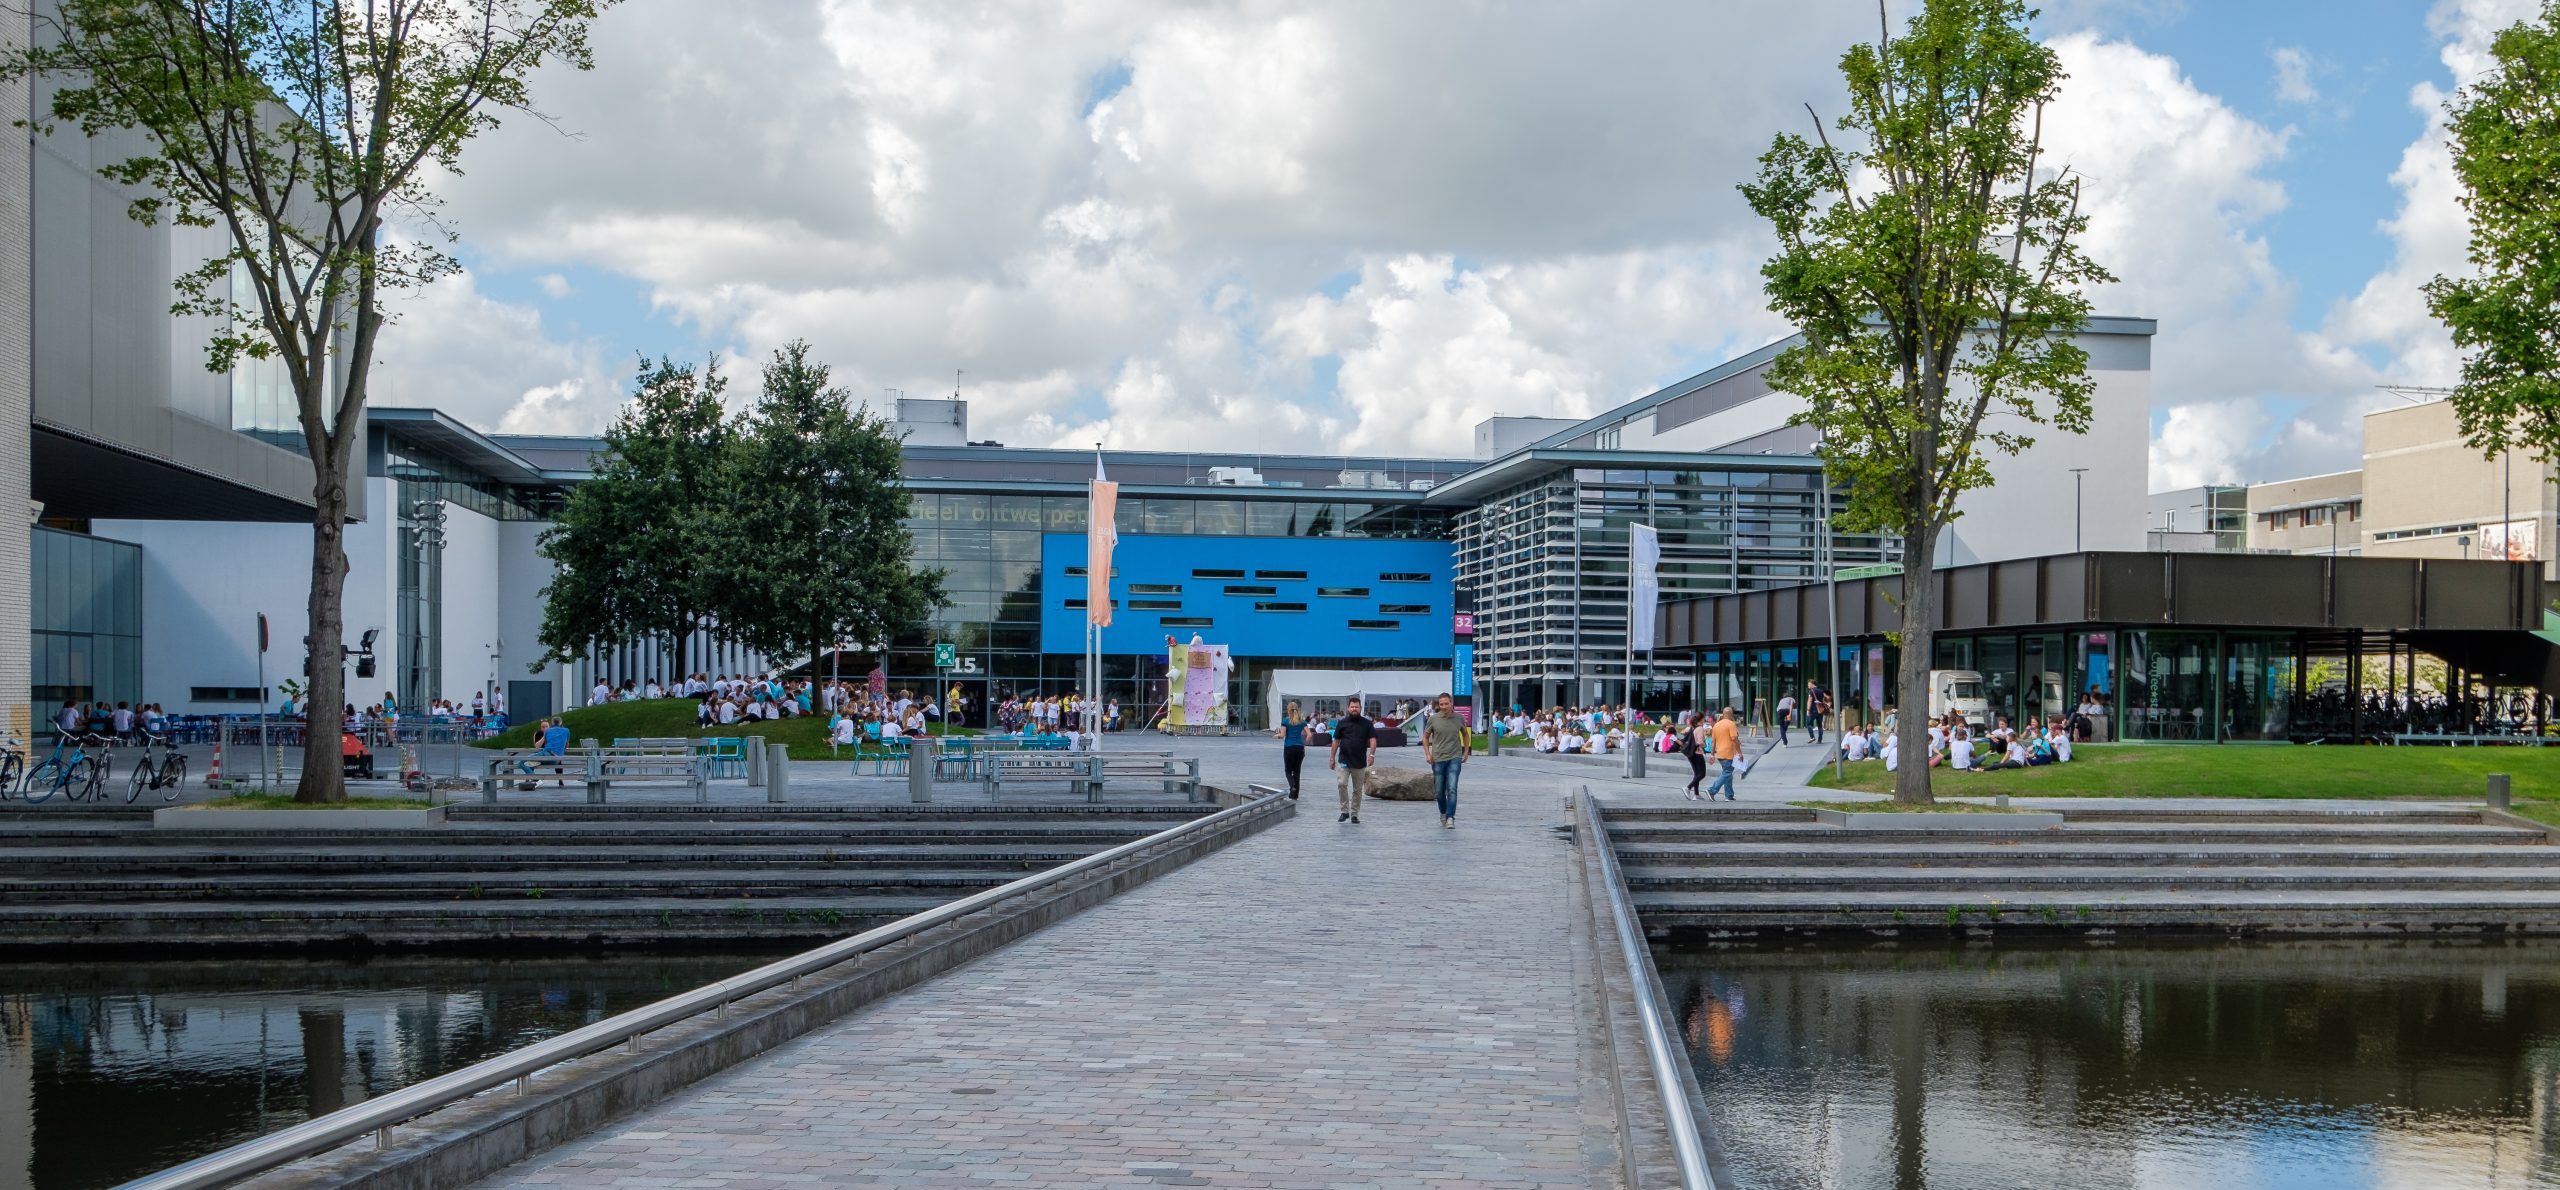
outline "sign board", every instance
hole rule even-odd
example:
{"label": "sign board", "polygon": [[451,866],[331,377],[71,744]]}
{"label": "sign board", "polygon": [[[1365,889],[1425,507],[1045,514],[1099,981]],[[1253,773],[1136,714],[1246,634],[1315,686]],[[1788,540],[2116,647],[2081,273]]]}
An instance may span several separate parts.
{"label": "sign board", "polygon": [[937,669],[952,669],[957,667],[958,663],[956,644],[948,642],[934,644],[934,662]]}
{"label": "sign board", "polygon": [[1475,632],[1475,612],[1461,611],[1453,614],[1453,635],[1460,637],[1472,637]]}
{"label": "sign board", "polygon": [[1471,698],[1474,694],[1473,666],[1474,662],[1474,645],[1470,643],[1461,643],[1455,646],[1451,672],[1451,694],[1458,698]]}

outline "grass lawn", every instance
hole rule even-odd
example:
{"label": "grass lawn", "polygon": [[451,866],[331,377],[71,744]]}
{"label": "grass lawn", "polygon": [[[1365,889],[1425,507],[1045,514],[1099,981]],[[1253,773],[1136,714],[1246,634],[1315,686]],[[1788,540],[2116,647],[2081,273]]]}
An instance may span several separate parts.
{"label": "grass lawn", "polygon": [[[615,703],[568,711],[562,716],[573,741],[592,738],[609,745],[614,738],[688,738],[761,735],[770,743],[786,743],[794,760],[829,760],[826,719],[823,715],[701,729],[694,721],[699,705],[692,699],[661,699]],[[528,748],[536,746],[536,724],[515,725],[491,739],[474,744],[485,748]],[[955,728],[951,735],[981,735],[978,728]],[[842,750],[842,758],[850,761],[851,749]]]}
{"label": "grass lawn", "polygon": [[[1941,767],[1933,775],[1933,791],[1941,796],[2018,796],[2481,799],[2489,773],[2509,773],[2518,807],[2532,799],[2560,800],[2560,749],[2524,747],[2400,747],[2116,744],[2078,746],[2071,764],[1987,773],[1959,773]],[[1816,773],[1811,786],[1890,794],[1893,778],[1878,761],[1848,764],[1846,782],[1835,782],[1827,764]]]}

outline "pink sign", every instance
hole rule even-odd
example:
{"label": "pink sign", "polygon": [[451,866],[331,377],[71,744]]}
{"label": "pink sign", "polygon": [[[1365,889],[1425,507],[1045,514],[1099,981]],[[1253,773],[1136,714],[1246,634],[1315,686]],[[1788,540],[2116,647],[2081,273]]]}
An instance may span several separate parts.
{"label": "pink sign", "polygon": [[1473,612],[1455,612],[1453,616],[1453,634],[1462,637],[1470,637],[1474,635],[1475,627],[1475,617]]}

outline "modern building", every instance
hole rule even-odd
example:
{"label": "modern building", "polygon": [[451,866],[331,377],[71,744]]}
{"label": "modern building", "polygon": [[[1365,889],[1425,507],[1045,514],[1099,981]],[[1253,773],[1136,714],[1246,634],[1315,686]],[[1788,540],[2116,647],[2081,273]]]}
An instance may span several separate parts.
{"label": "modern building", "polygon": [[2151,493],[2147,501],[2147,540],[2149,549],[2172,552],[2244,552],[2249,546],[2248,488],[2238,485],[2203,485]]}
{"label": "modern building", "polygon": [[2540,563],[2546,580],[2560,581],[2548,548],[2560,510],[2560,468],[2512,455],[2486,456],[2463,440],[2450,402],[2441,400],[2375,411],[2362,418],[2362,466],[2356,470],[2257,484],[2248,489],[2250,549],[2291,553],[2449,559],[2499,558]]}

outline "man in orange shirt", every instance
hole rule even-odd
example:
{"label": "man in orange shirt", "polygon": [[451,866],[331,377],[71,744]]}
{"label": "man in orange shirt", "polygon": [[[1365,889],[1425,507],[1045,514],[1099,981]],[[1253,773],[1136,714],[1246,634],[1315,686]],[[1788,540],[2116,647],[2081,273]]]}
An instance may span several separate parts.
{"label": "man in orange shirt", "polygon": [[1735,709],[1728,706],[1714,725],[1712,731],[1712,753],[1719,767],[1719,774],[1706,791],[1706,800],[1713,800],[1720,789],[1728,801],[1737,800],[1735,790],[1736,765],[1741,755],[1738,715]]}

